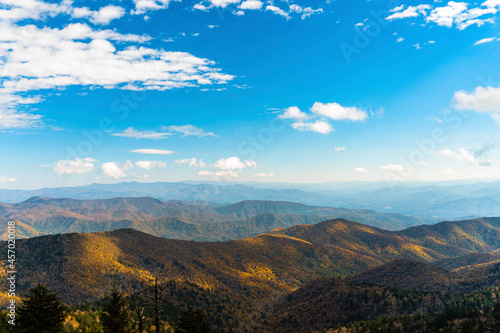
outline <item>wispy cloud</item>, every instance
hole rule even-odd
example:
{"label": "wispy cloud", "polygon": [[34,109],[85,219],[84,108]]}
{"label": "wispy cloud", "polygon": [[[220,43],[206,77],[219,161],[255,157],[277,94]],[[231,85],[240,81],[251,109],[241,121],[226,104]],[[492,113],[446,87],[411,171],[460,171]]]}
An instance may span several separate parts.
{"label": "wispy cloud", "polygon": [[120,133],[114,133],[110,135],[114,136],[131,138],[140,139],[150,139],[154,140],[163,139],[173,134],[169,133],[162,132],[148,131],[138,131],[132,128],[133,127],[128,127],[124,132]]}
{"label": "wispy cloud", "polygon": [[149,154],[153,154],[166,155],[176,153],[173,151],[157,149],[137,149],[135,150],[129,151],[132,153]]}
{"label": "wispy cloud", "polygon": [[219,137],[212,132],[205,132],[204,130],[193,125],[184,125],[178,126],[174,125],[170,126],[161,126],[162,130],[181,133],[183,137],[189,136],[204,137],[208,136],[213,137]]}
{"label": "wispy cloud", "polygon": [[190,166],[192,166],[202,168],[206,167],[206,165],[201,159],[199,160],[195,158],[190,158],[192,159],[187,159],[175,160],[174,163],[177,164],[187,164]]}

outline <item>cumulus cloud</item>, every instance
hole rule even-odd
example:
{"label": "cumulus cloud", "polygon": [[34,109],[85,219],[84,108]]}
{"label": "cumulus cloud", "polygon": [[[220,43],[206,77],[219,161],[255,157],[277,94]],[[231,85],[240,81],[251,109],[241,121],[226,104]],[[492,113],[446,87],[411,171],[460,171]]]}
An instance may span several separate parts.
{"label": "cumulus cloud", "polygon": [[291,107],[286,108],[284,113],[279,115],[278,118],[281,119],[292,119],[298,121],[302,121],[307,119],[311,117],[310,116],[303,112],[296,106],[291,106]]}
{"label": "cumulus cloud", "polygon": [[143,14],[149,11],[153,11],[167,8],[171,1],[181,1],[179,0],[133,0],[133,1],[135,5],[135,10],[132,11],[132,14]]}
{"label": "cumulus cloud", "polygon": [[243,161],[239,159],[241,158],[234,156],[236,157],[223,158],[217,161],[213,166],[219,169],[224,170],[242,170],[248,167],[256,167],[257,163],[254,161],[249,161],[247,160]]}
{"label": "cumulus cloud", "polygon": [[496,112],[500,112],[500,88],[490,87],[476,87],[473,92],[469,93],[465,91],[461,91],[455,92],[453,101],[454,107],[460,110],[471,110],[480,113]]}
{"label": "cumulus cloud", "polygon": [[324,121],[317,121],[313,122],[300,122],[294,123],[292,124],[292,128],[302,131],[310,131],[319,133],[323,134],[327,134],[333,131],[332,127],[328,122]]}
{"label": "cumulus cloud", "polygon": [[97,160],[90,158],[77,158],[74,160],[59,160],[54,168],[54,172],[60,175],[83,174],[90,172],[94,169],[94,163],[97,163]]}
{"label": "cumulus cloud", "polygon": [[101,165],[101,172],[105,175],[109,177],[116,178],[114,179],[122,178],[126,177],[126,173],[118,166],[116,162],[107,162]]}
{"label": "cumulus cloud", "polygon": [[136,150],[129,151],[133,153],[148,154],[153,154],[166,155],[176,153],[173,151],[157,149],[136,149]]}
{"label": "cumulus cloud", "polygon": [[161,126],[162,130],[181,133],[183,137],[189,136],[206,137],[204,136],[218,137],[212,132],[206,132],[202,129],[192,125],[187,124],[189,125],[175,126],[176,125],[170,126]]}
{"label": "cumulus cloud", "polygon": [[356,169],[355,167],[355,171],[361,173],[366,173],[369,171],[367,170],[366,169],[361,167],[357,167]]}
{"label": "cumulus cloud", "polygon": [[261,1],[257,0],[245,0],[247,1],[243,1],[239,6],[240,9],[247,10],[258,10],[262,8],[263,4]]}
{"label": "cumulus cloud", "polygon": [[456,109],[466,111],[473,111],[477,113],[488,113],[498,124],[500,127],[500,88],[492,87],[477,87],[470,93],[463,91],[455,92],[453,97],[452,104]]}
{"label": "cumulus cloud", "polygon": [[0,176],[0,182],[4,183],[5,182],[14,182],[18,181],[18,179],[10,177],[2,176]]}
{"label": "cumulus cloud", "polygon": [[109,24],[112,20],[121,18],[125,14],[125,10],[121,7],[112,5],[107,6],[103,7],[96,11],[93,11],[86,7],[77,8],[73,8],[72,13],[73,18],[89,18],[90,21],[95,24],[105,24],[103,25]]}
{"label": "cumulus cloud", "polygon": [[133,127],[128,127],[123,133],[114,133],[110,135],[114,136],[125,137],[129,138],[142,139],[153,139],[151,140],[163,139],[173,134],[169,133],[162,132],[148,131],[138,131],[132,128]]}
{"label": "cumulus cloud", "polygon": [[342,120],[361,121],[365,120],[368,116],[366,112],[355,107],[344,107],[337,103],[325,103],[316,102],[311,108],[311,112],[317,115],[322,116],[329,118],[333,120]]}
{"label": "cumulus cloud", "polygon": [[389,164],[387,165],[381,166],[380,169],[386,171],[391,171],[400,172],[409,170],[410,169],[400,164]]}
{"label": "cumulus cloud", "polygon": [[166,167],[167,165],[167,163],[162,161],[139,161],[135,162],[135,165],[146,170],[150,170],[157,167]]}
{"label": "cumulus cloud", "polygon": [[174,163],[177,164],[187,164],[190,166],[192,166],[202,168],[206,167],[206,164],[201,160],[202,159],[198,160],[195,158],[190,158],[192,159],[187,159],[175,160]]}
{"label": "cumulus cloud", "polygon": [[456,152],[452,151],[453,150],[447,149],[441,150],[436,153],[439,156],[447,157],[452,159],[458,161],[469,163],[476,163],[476,160],[473,154],[469,151],[464,148],[458,148],[460,149]]}
{"label": "cumulus cloud", "polygon": [[[288,108],[282,113],[278,115],[278,119],[290,119],[294,121],[291,125],[293,128],[303,132],[310,131],[323,134],[327,134],[333,131],[332,125],[328,122],[329,120],[338,121],[365,121],[368,117],[367,112],[355,107],[345,107],[337,103],[327,103],[315,102],[310,109],[310,114],[303,112],[296,106],[292,106]],[[304,121],[312,118],[316,118],[316,121]]]}

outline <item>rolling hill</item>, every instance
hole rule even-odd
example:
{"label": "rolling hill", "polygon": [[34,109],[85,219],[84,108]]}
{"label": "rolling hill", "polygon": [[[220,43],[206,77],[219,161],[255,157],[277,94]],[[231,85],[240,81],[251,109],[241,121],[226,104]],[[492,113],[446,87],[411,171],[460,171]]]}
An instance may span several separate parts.
{"label": "rolling hill", "polygon": [[398,230],[424,222],[423,220],[396,214],[338,208],[309,206],[297,203],[266,201],[246,201],[234,204],[221,206],[183,202],[162,201],[149,197],[141,197],[82,200],[62,198],[50,198],[34,197],[18,204],[0,204],[0,224],[4,225],[8,219],[14,219],[27,226],[18,230],[18,237],[31,237],[39,235],[74,232],[93,232],[108,231],[123,228],[132,228],[162,237],[191,240],[208,241],[218,241],[251,237],[281,227],[288,227],[299,224],[310,224],[334,218],[345,218],[392,230]]}
{"label": "rolling hill", "polygon": [[[198,242],[160,238],[132,229],[125,229],[96,233],[74,233],[36,237],[18,241],[18,270],[23,272],[23,279],[18,280],[20,291],[24,291],[36,282],[47,283],[51,289],[57,291],[65,301],[74,304],[84,301],[92,303],[102,297],[113,283],[122,286],[132,298],[138,298],[146,290],[150,290],[150,284],[154,277],[159,277],[164,305],[170,315],[175,317],[175,309],[189,305],[219,310],[210,312],[211,321],[226,329],[254,330],[262,324],[267,313],[283,318],[274,308],[279,309],[285,296],[319,278],[326,278],[327,284],[338,283],[327,279],[357,274],[357,280],[343,282],[333,289],[323,288],[324,294],[336,300],[347,295],[368,295],[368,300],[381,294],[395,293],[387,288],[417,286],[414,291],[421,293],[429,286],[412,276],[401,283],[400,278],[413,271],[423,281],[429,277],[446,285],[447,272],[439,268],[410,261],[396,262],[390,259],[407,259],[430,263],[443,261],[461,253],[471,254],[486,249],[495,250],[499,248],[497,241],[488,236],[497,232],[497,220],[484,219],[456,222],[445,222],[432,226],[424,226],[393,232],[341,219],[335,219],[311,225],[302,225],[274,231],[246,239],[221,242]],[[458,277],[456,291],[469,291],[499,283],[498,265],[492,264]],[[450,246],[438,245],[429,238],[447,229]],[[442,298],[432,298],[431,294],[411,294],[417,304],[432,299],[439,303]],[[387,316],[400,312],[398,307],[403,303],[393,305],[380,313]],[[361,314],[369,310],[370,304],[379,304],[369,301],[365,307],[359,308]],[[347,298],[346,308],[356,300]],[[1,246],[0,255],[5,256],[5,246]],[[317,307],[325,303],[320,296]],[[366,277],[376,277],[367,282]],[[359,290],[359,283],[366,285]]]}

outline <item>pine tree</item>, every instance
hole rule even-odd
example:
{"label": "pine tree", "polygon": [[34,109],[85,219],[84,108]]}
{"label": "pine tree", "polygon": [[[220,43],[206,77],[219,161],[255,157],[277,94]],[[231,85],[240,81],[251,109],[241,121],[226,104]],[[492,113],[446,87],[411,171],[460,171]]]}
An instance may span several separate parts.
{"label": "pine tree", "polygon": [[65,317],[66,308],[59,299],[58,294],[49,290],[45,285],[37,284],[35,287],[29,290],[22,300],[23,304],[18,308],[18,317],[15,328],[17,332],[30,333],[34,332],[43,333],[48,333],[59,332],[62,328]]}
{"label": "pine tree", "polygon": [[108,303],[105,307],[101,317],[101,322],[103,329],[105,333],[124,333],[128,322],[128,316],[125,310],[125,303],[123,295],[115,288],[113,288],[110,293]]}
{"label": "pine tree", "polygon": [[211,324],[207,321],[206,322],[205,316],[202,310],[195,310],[192,308],[190,308],[186,311],[181,311],[180,315],[177,322],[176,328],[176,332],[181,333],[204,333],[209,332],[211,328]]}

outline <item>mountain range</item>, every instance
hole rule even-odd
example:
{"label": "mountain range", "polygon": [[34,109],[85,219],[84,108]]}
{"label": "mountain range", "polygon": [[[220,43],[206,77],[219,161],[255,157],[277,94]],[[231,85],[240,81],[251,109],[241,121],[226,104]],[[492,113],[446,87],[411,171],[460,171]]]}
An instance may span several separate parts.
{"label": "mountain range", "polygon": [[212,206],[250,200],[279,201],[297,202],[309,205],[371,210],[419,217],[429,222],[437,222],[445,220],[461,220],[471,218],[489,216],[500,216],[500,181],[492,181],[434,182],[404,182],[400,183],[380,182],[358,182],[311,184],[266,183],[200,182],[189,181],[168,183],[166,182],[150,183],[129,182],[113,184],[94,184],[85,186],[50,188],[35,190],[0,190],[0,202],[13,203],[24,201],[32,197],[55,197],[87,200],[96,199],[106,199],[118,197],[151,197],[164,201],[185,201]]}
{"label": "mountain range", "polygon": [[[106,199],[82,200],[63,198],[53,198],[33,197],[23,202],[14,204],[0,204],[0,224],[5,226],[8,219],[18,220],[18,237],[31,237],[41,235],[74,232],[90,232],[107,231],[125,228],[131,228],[155,235],[167,238],[206,241],[216,241],[247,238],[279,228],[284,228],[301,224],[312,224],[334,218],[343,218],[391,230],[398,230],[425,223],[425,220],[393,213],[379,213],[374,211],[312,206],[289,202],[261,201],[245,201],[227,205],[209,205],[195,202],[177,201],[163,201],[149,197],[116,198]],[[2,234],[3,240],[8,235]]]}
{"label": "mountain range", "polygon": [[[133,229],[124,229],[95,233],[74,233],[42,236],[17,241],[18,269],[24,275],[19,281],[19,289],[24,291],[38,282],[46,283],[70,304],[91,303],[100,299],[112,285],[120,285],[133,302],[139,302],[150,292],[153,279],[157,276],[161,285],[160,292],[166,320],[174,320],[177,309],[192,306],[208,309],[209,318],[221,331],[306,332],[362,318],[365,313],[372,313],[365,319],[374,319],[396,315],[413,315],[422,305],[433,306],[440,311],[457,298],[469,300],[464,294],[498,286],[500,274],[496,251],[500,248],[500,218],[484,218],[413,227],[399,231],[390,231],[342,219],[335,219],[309,225],[301,225],[278,229],[246,239],[217,242],[202,242],[167,239],[150,235]],[[339,306],[348,312],[334,316]],[[230,213],[232,209],[221,206],[219,212]],[[6,246],[1,245],[0,255],[5,256]],[[298,323],[293,328],[285,323]],[[449,293],[463,296],[447,296]],[[376,306],[380,311],[371,311]]]}

